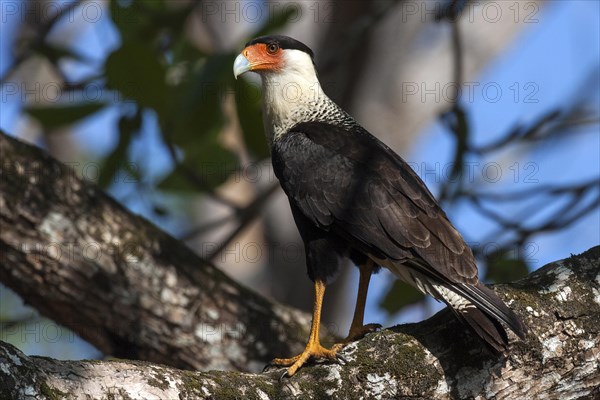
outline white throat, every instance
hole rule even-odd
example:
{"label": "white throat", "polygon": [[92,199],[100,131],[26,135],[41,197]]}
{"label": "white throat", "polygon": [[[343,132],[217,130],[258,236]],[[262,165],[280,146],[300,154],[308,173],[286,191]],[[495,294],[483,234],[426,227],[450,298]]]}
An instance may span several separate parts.
{"label": "white throat", "polygon": [[281,71],[261,73],[263,94],[263,109],[265,128],[270,143],[297,123],[305,121],[312,116],[318,119],[318,115],[322,109],[333,103],[324,93],[319,82],[312,60],[308,54],[299,50],[285,49],[284,54],[285,67]]}

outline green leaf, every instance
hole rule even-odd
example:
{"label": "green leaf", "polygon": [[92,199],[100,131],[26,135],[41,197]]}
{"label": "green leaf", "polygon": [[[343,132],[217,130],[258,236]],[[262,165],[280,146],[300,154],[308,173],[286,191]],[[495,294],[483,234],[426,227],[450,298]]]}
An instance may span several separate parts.
{"label": "green leaf", "polygon": [[141,12],[137,6],[137,1],[132,1],[130,5],[122,6],[124,2],[119,0],[111,0],[109,9],[110,11],[111,18],[119,31],[124,42],[127,42],[139,39],[139,33],[143,28],[149,24],[149,17],[147,13]]}
{"label": "green leaf", "polygon": [[512,257],[509,251],[500,250],[487,256],[487,268],[484,280],[489,282],[498,283],[505,283],[514,281],[524,277],[529,273],[527,264],[523,259]]}
{"label": "green leaf", "polygon": [[400,280],[395,280],[390,289],[380,304],[381,307],[390,314],[393,314],[399,311],[406,306],[418,303],[425,299],[425,295],[415,288]]}
{"label": "green leaf", "polygon": [[[110,154],[106,157],[100,170],[98,185],[103,188],[109,187],[118,171],[124,169],[131,174],[132,170],[131,166],[128,162],[128,151],[132,140],[140,131],[142,123],[142,119],[141,112],[138,111],[133,117],[123,116],[120,119],[118,124],[119,132],[119,141],[117,145]],[[139,179],[139,176],[134,176],[135,179]],[[134,171],[137,175],[140,171]]]}
{"label": "green leaf", "polygon": [[79,54],[68,48],[62,47],[56,44],[49,44],[43,41],[37,49],[38,52],[49,59],[52,63],[56,63],[59,60],[63,58],[71,59],[79,61],[84,61],[84,58]]}
{"label": "green leaf", "polygon": [[105,72],[107,79],[107,88],[119,91],[125,97],[136,101],[140,106],[152,108],[158,113],[159,117],[165,114],[167,88],[166,81],[166,68],[159,60],[159,56],[150,45],[142,43],[131,42],[133,43],[125,43],[108,57],[105,66]]}
{"label": "green leaf", "polygon": [[95,113],[105,107],[106,103],[84,103],[70,106],[60,107],[53,106],[51,107],[35,107],[27,108],[25,111],[40,122],[45,128],[50,130],[75,123]]}
{"label": "green leaf", "polygon": [[[238,170],[238,163],[235,155],[213,140],[205,140],[205,141],[197,143],[191,151],[187,153],[182,163],[183,167],[178,167],[167,176],[164,180],[159,183],[158,188],[165,191],[187,192],[188,194],[213,190],[222,183],[233,173]],[[198,182],[188,176],[189,172],[193,173]]]}
{"label": "green leaf", "polygon": [[260,99],[260,89],[252,85],[242,78],[236,82],[236,107],[238,116],[242,129],[244,140],[249,151],[255,157],[260,160],[269,157],[269,147],[264,133],[264,129],[262,121]]}
{"label": "green leaf", "polygon": [[192,64],[205,59],[208,55],[203,52],[195,45],[185,38],[173,43],[172,49],[173,59],[173,64],[184,62]]}
{"label": "green leaf", "polygon": [[124,42],[141,41],[148,43],[155,43],[163,34],[167,34],[170,38],[176,40],[185,30],[185,22],[196,6],[194,2],[173,7],[168,6],[164,0],[153,0],[141,1],[137,0],[127,1],[112,0],[110,3],[110,12],[112,20],[119,31]]}

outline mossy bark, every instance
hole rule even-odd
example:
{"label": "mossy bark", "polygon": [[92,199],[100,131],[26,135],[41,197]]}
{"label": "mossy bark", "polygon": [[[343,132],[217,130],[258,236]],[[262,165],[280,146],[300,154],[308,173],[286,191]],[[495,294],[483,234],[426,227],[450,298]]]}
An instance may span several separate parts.
{"label": "mossy bark", "polygon": [[450,399],[506,399],[529,398],[562,399],[595,399],[600,395],[600,246],[579,255],[550,264],[520,281],[506,285],[500,285],[494,288],[525,321],[530,330],[523,342],[513,337],[509,353],[497,356],[489,354],[475,338],[446,309],[422,323],[396,326],[370,335],[346,347],[342,352],[348,363],[344,365],[323,364],[306,366],[293,377],[280,382],[281,369],[258,374],[229,371],[194,372],[138,361],[59,361],[37,357],[27,357],[11,345],[0,342],[0,398],[73,399],[83,398],[106,399],[241,399],[324,398],[347,399],[373,398]]}

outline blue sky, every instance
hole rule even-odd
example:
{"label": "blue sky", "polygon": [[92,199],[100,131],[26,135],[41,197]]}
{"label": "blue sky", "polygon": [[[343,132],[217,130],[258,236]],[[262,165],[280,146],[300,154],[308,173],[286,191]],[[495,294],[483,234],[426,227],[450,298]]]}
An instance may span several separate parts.
{"label": "blue sky", "polygon": [[[500,137],[516,124],[534,121],[552,109],[568,107],[584,93],[597,113],[600,109],[600,1],[554,1],[535,16],[541,21],[527,27],[517,39],[484,70],[476,80],[482,87],[488,84],[501,87],[502,94],[497,102],[487,101],[483,90],[475,89],[474,101],[466,104],[475,143],[481,145],[492,142]],[[567,133],[565,140],[555,140],[538,150],[509,148],[509,154],[493,154],[493,158],[474,161],[479,163],[473,170],[476,177],[483,177],[488,163],[498,162],[503,176],[499,182],[487,185],[486,189],[496,192],[504,192],[561,183],[580,182],[600,176],[600,133],[597,125]],[[596,210],[568,228],[555,233],[535,235],[530,242],[526,252],[530,268],[536,269],[552,261],[580,253],[600,243],[600,209]],[[433,170],[438,162],[442,167],[452,159],[453,138],[439,122],[433,122],[421,135],[406,158],[418,164],[425,163]],[[449,217],[468,241],[483,236],[482,232],[492,231],[495,225],[469,207],[459,205],[448,210]],[[366,321],[386,321],[386,314],[377,308],[380,297],[371,294],[367,307]],[[385,293],[390,281],[389,273],[383,273],[374,278],[370,291],[374,293]],[[388,323],[414,321],[422,318],[421,309],[413,309],[391,319]],[[495,211],[508,217],[522,207],[509,204]],[[435,194],[437,189],[434,179],[422,176]],[[431,304],[432,310],[443,308],[441,304]],[[497,96],[491,90],[486,97],[493,99]],[[515,170],[520,172],[515,184]],[[520,90],[515,101],[517,86]]]}

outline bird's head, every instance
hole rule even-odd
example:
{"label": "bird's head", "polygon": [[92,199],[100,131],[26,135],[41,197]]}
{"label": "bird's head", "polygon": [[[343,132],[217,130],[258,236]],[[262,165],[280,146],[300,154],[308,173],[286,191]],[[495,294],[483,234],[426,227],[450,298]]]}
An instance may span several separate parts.
{"label": "bird's head", "polygon": [[258,73],[263,77],[297,72],[303,74],[316,74],[314,67],[312,50],[307,46],[299,41],[289,37],[281,35],[273,35],[271,36],[262,36],[254,39],[247,43],[242,51],[237,57],[234,62],[233,70],[235,78],[249,71]]}
{"label": "bird's head", "polygon": [[234,61],[233,71],[236,78],[241,75],[250,71],[258,73],[262,79],[263,94],[262,99],[266,132],[270,142],[295,124],[302,121],[315,109],[314,105],[328,99],[320,85],[313,60],[313,52],[308,46],[296,40],[286,36],[275,35],[259,37],[247,43],[245,47]]}

